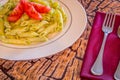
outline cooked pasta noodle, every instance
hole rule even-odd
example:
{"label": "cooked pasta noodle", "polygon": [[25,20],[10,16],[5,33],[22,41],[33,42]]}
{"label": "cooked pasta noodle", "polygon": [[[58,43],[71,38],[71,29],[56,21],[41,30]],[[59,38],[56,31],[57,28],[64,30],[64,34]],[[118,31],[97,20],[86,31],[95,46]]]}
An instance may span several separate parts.
{"label": "cooked pasta noodle", "polygon": [[29,32],[31,31],[23,33],[22,33],[17,36],[21,37],[25,37],[23,38],[29,37],[27,38],[31,37],[35,37],[39,36],[39,34],[35,32],[31,32],[33,31]]}
{"label": "cooked pasta noodle", "polygon": [[4,36],[4,23],[2,18],[0,18],[0,36]]}
{"label": "cooked pasta noodle", "polygon": [[10,44],[12,44],[23,45],[27,45],[31,43],[27,40],[25,39],[2,39],[2,42]]}
{"label": "cooked pasta noodle", "polygon": [[44,36],[40,36],[42,37],[36,37],[28,38],[26,39],[32,43],[43,42],[44,42],[48,40],[48,38]]}
{"label": "cooked pasta noodle", "polygon": [[36,31],[40,29],[40,28],[45,26],[45,25],[49,23],[46,21],[40,21],[42,22],[34,23],[35,24],[31,25],[30,30],[32,31]]}

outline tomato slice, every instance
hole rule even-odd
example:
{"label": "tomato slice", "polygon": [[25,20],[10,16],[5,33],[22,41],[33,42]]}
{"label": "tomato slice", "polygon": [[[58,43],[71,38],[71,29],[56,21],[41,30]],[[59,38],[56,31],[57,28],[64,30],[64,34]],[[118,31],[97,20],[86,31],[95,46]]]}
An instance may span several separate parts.
{"label": "tomato slice", "polygon": [[50,7],[40,4],[32,2],[30,2],[39,13],[47,13],[52,9]]}
{"label": "tomato slice", "polygon": [[17,21],[22,15],[24,11],[23,12],[23,7],[21,3],[17,3],[19,4],[16,6],[8,17],[8,21],[13,22]]}
{"label": "tomato slice", "polygon": [[21,0],[22,3],[24,7],[24,11],[25,11],[27,15],[34,19],[39,20],[43,19],[42,18],[41,14],[38,12],[36,10],[33,5],[29,3],[29,2],[25,0]]}

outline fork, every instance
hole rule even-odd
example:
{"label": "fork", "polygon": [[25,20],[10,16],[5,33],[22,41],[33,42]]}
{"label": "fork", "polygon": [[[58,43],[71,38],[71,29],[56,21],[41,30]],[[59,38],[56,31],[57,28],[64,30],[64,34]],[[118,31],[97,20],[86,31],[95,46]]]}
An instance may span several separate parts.
{"label": "fork", "polygon": [[[118,66],[114,75],[115,80],[120,80],[120,60]],[[120,37],[120,25],[118,28],[118,32],[117,32],[119,39]]]}
{"label": "fork", "polygon": [[92,74],[97,75],[102,75],[103,73],[103,61],[102,63],[103,58],[104,48],[108,34],[112,32],[113,30],[114,25],[115,21],[115,14],[111,13],[106,13],[106,14],[102,27],[102,31],[104,32],[104,36],[101,48],[100,49],[99,53],[96,60],[95,61],[91,69]]}

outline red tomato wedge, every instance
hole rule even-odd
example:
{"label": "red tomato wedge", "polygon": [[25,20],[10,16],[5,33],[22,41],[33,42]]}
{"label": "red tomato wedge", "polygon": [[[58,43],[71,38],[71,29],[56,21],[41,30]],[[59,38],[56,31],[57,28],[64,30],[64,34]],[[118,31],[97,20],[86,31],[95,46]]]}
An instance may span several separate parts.
{"label": "red tomato wedge", "polygon": [[39,13],[47,13],[52,9],[50,7],[40,4],[32,2],[30,2]]}
{"label": "red tomato wedge", "polygon": [[13,22],[17,21],[22,15],[23,13],[23,7],[20,2],[19,4],[16,5],[18,6],[16,6],[8,17],[8,21]]}
{"label": "red tomato wedge", "polygon": [[42,18],[41,14],[38,12],[36,10],[33,5],[29,3],[29,2],[25,0],[21,0],[22,3],[24,7],[24,11],[25,11],[27,15],[34,19],[39,20],[43,19]]}

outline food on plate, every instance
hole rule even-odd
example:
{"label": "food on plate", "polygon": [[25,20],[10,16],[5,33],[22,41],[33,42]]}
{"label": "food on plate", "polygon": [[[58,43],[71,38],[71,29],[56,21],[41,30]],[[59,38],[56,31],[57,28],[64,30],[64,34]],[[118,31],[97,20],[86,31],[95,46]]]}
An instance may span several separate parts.
{"label": "food on plate", "polygon": [[[0,7],[0,41],[7,44],[22,45],[27,45],[40,43],[45,42],[56,36],[56,35],[62,31],[67,20],[67,16],[64,10],[60,5],[59,3],[52,0],[9,0],[5,5],[1,6]],[[54,34],[55,36],[53,36]]]}

